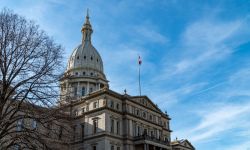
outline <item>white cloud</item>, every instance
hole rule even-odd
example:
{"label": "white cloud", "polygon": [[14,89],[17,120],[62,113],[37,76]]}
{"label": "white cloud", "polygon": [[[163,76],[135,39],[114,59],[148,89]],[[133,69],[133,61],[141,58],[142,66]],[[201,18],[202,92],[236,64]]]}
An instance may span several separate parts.
{"label": "white cloud", "polygon": [[152,26],[144,25],[139,26],[135,27],[135,31],[136,33],[139,38],[139,39],[149,42],[151,42],[163,44],[169,42],[169,39],[165,36],[158,32],[154,30]]}
{"label": "white cloud", "polygon": [[[246,103],[243,105],[221,104],[214,105],[203,108],[198,112],[197,113],[201,118],[200,123],[198,123],[195,127],[188,129],[179,130],[178,132],[174,133],[174,135],[177,135],[181,137],[188,137],[192,142],[196,143],[200,143],[213,140],[224,140],[222,135],[234,129],[240,129],[245,131],[243,132],[248,132],[249,134],[250,129],[248,128],[250,128],[249,124],[245,124],[250,121],[248,115],[249,117],[250,109],[250,103]],[[249,135],[239,134],[235,133],[237,134],[232,136],[238,136],[249,137]]]}
{"label": "white cloud", "polygon": [[189,25],[180,37],[179,43],[176,43],[176,48],[174,48],[176,52],[176,56],[174,60],[170,61],[164,61],[166,60],[170,60],[167,55],[163,62],[164,66],[163,72],[158,76],[158,80],[165,80],[171,77],[178,75],[186,75],[191,76],[197,74],[201,71],[218,62],[227,58],[234,52],[234,48],[243,43],[246,42],[246,39],[242,40],[237,40],[240,35],[246,34],[246,32],[250,32],[250,29],[245,24],[249,24],[247,19],[243,18],[231,21],[222,22],[214,19],[208,18],[208,19],[199,20]]}

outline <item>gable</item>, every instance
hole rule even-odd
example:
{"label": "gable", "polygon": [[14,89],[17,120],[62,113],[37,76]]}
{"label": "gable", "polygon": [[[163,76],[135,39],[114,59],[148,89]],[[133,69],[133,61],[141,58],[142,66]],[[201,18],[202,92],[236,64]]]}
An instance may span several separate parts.
{"label": "gable", "polygon": [[145,106],[149,108],[162,113],[162,112],[158,107],[158,106],[153,103],[147,96],[135,96],[131,97],[132,100],[138,103],[140,103],[140,104]]}
{"label": "gable", "polygon": [[194,148],[191,143],[187,140],[183,140],[180,144],[181,145],[184,147],[191,149],[195,149]]}

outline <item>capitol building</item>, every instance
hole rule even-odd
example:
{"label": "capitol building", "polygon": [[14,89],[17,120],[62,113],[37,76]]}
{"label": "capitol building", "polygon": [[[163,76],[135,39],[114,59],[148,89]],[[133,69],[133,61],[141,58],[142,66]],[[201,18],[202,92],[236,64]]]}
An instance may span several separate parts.
{"label": "capitol building", "polygon": [[67,68],[60,80],[60,89],[61,95],[59,104],[63,109],[63,113],[70,115],[70,120],[69,125],[72,129],[70,134],[71,134],[70,144],[61,144],[61,149],[84,150],[193,150],[195,149],[188,140],[171,139],[170,116],[166,113],[162,112],[153,101],[146,96],[132,96],[127,94],[126,92],[121,94],[109,89],[109,82],[105,76],[103,62],[101,56],[94,47],[91,41],[93,30],[89,19],[89,15],[87,14],[85,22],[81,30],[82,34],[82,39],[81,44],[74,49],[68,61]]}

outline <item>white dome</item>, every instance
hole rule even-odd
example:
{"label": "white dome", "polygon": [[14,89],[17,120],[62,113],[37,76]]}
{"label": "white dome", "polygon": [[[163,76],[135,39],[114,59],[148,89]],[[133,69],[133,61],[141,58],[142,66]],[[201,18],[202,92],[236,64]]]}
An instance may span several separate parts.
{"label": "white dome", "polygon": [[89,75],[99,77],[105,80],[106,80],[106,78],[103,72],[103,63],[100,55],[96,49],[94,47],[91,42],[91,35],[93,32],[92,27],[89,20],[89,16],[87,14],[86,19],[86,20],[81,31],[83,36],[82,39],[82,44],[81,44],[74,49],[69,59],[66,72],[73,75],[78,74],[84,74],[85,76],[85,73]]}
{"label": "white dome", "polygon": [[101,74],[103,74],[103,63],[99,53],[97,51],[92,45],[90,42],[86,42],[88,43],[84,43],[84,45],[81,44],[74,49],[73,53],[72,53],[68,62],[67,71],[76,70],[81,70],[83,69],[96,71],[100,73]]}

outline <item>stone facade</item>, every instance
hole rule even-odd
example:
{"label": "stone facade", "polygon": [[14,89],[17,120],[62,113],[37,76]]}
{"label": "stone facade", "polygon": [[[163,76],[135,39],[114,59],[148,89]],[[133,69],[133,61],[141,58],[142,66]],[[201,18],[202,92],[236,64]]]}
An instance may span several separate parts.
{"label": "stone facade", "polygon": [[[64,107],[64,111],[72,117],[72,121],[70,125],[72,128],[72,137],[70,147],[73,150],[144,150],[172,150],[171,137],[171,132],[169,124],[170,118],[168,114],[164,113],[146,96],[131,96],[126,93],[120,94],[109,89],[108,82],[105,76],[101,57],[98,52],[91,43],[91,35],[93,32],[89,19],[88,15],[81,31],[83,35],[82,42],[73,52],[69,60],[67,69],[60,81],[61,89],[61,95],[60,106]],[[178,148],[178,143],[173,145]]]}

